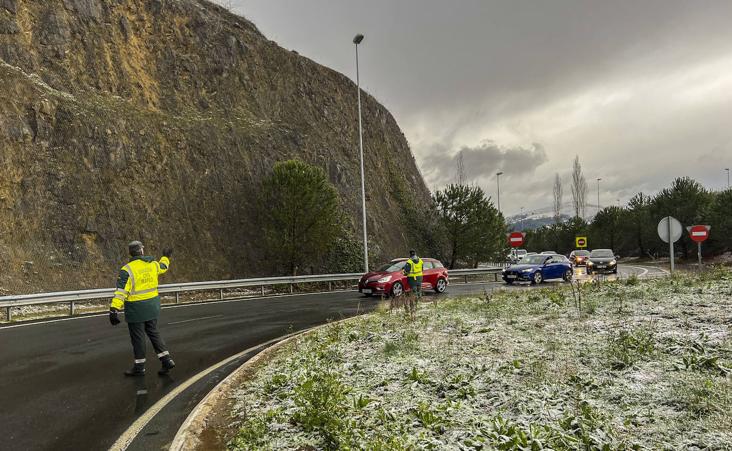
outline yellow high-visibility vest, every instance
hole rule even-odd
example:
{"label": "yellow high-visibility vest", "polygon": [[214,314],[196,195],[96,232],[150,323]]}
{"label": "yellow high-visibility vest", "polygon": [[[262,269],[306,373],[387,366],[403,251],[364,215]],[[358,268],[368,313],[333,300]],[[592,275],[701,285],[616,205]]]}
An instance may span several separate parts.
{"label": "yellow high-visibility vest", "polygon": [[410,265],[410,270],[407,276],[410,277],[414,278],[423,276],[423,262],[421,258],[420,257],[417,263],[410,259],[408,262]]}
{"label": "yellow high-visibility vest", "polygon": [[168,258],[164,256],[158,261],[153,260],[148,262],[141,259],[136,259],[130,262],[121,269],[128,273],[129,277],[125,285],[124,289],[117,288],[111,306],[120,310],[124,307],[124,302],[132,302],[148,300],[159,295],[158,290],[158,276],[166,272],[171,264]]}

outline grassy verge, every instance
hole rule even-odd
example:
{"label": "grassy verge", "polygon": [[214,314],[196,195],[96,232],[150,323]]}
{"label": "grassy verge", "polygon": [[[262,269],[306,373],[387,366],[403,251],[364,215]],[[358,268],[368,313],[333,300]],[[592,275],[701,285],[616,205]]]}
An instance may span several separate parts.
{"label": "grassy verge", "polygon": [[732,273],[722,269],[702,274],[646,281],[635,279],[582,286],[580,297],[568,288],[500,291],[487,298],[456,298],[421,307],[414,320],[385,310],[349,323],[331,327],[293,343],[289,350],[278,355],[237,391],[234,416],[239,423],[239,432],[229,443],[229,449],[628,449],[727,448],[732,441],[732,345],[727,328],[732,321]]}

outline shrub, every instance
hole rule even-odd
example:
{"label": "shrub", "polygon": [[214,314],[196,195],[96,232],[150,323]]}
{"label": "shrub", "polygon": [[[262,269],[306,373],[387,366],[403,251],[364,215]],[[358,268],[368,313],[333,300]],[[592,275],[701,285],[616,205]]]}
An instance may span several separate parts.
{"label": "shrub", "polygon": [[631,330],[624,329],[615,335],[610,337],[607,353],[609,362],[612,369],[618,370],[626,368],[631,366],[640,360],[651,356],[655,351],[655,334],[648,328],[641,327]]}
{"label": "shrub", "polygon": [[349,442],[347,434],[351,429],[347,423],[348,413],[347,405],[348,401],[347,396],[349,389],[339,379],[335,374],[318,370],[310,372],[306,378],[295,387],[293,399],[296,408],[292,418],[295,423],[300,425],[306,432],[316,432],[323,439],[326,449],[338,449]]}

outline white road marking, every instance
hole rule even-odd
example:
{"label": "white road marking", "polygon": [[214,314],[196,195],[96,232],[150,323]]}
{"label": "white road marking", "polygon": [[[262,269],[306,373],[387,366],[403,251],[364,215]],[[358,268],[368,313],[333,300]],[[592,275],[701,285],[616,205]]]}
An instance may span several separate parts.
{"label": "white road marking", "polygon": [[166,325],[170,325],[181,324],[191,322],[204,320],[208,319],[224,317],[224,314],[219,314],[221,315],[217,315],[202,317],[179,321],[166,323],[168,324]]}
{"label": "white road marking", "polygon": [[638,275],[638,277],[642,277],[649,272],[649,269],[644,267],[628,265],[623,265],[623,267],[629,268],[633,268],[642,270],[643,272]]}
{"label": "white road marking", "polygon": [[266,346],[302,332],[302,331],[273,339],[253,347],[247,349],[224,360],[202,371],[190,378],[167,394],[152,406],[129,427],[110,448],[110,451],[121,451],[126,450],[142,429],[166,406],[176,397],[191,386],[210,373],[243,356],[263,346]]}

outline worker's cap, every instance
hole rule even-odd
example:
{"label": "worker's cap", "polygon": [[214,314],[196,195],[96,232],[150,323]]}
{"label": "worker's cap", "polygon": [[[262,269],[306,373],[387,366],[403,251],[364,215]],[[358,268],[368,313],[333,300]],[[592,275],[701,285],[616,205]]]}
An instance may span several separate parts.
{"label": "worker's cap", "polygon": [[142,251],[143,247],[143,243],[140,241],[134,240],[136,241],[133,241],[128,244],[128,248],[130,255],[134,256],[136,255],[140,255]]}
{"label": "worker's cap", "polygon": [[409,255],[411,256],[415,256],[416,255],[416,251],[412,249],[412,250],[409,251]]}

